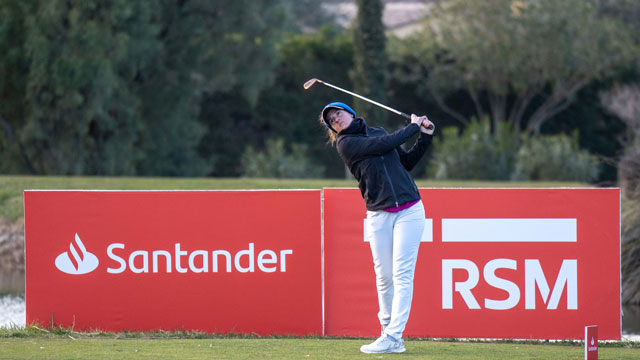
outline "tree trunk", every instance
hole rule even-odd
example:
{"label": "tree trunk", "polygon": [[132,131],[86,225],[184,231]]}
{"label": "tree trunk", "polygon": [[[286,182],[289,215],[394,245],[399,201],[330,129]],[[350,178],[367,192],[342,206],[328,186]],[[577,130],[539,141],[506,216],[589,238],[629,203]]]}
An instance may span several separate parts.
{"label": "tree trunk", "polygon": [[[385,92],[385,46],[386,42],[384,28],[382,21],[383,5],[381,0],[355,0],[358,8],[354,34],[354,73],[353,77],[355,92],[369,98],[382,103],[386,103]],[[364,101],[356,100],[356,111],[363,114],[372,123],[383,124],[387,116],[386,112]]]}
{"label": "tree trunk", "polygon": [[10,123],[7,121],[0,115],[0,123],[4,128],[8,138],[16,143],[18,147],[21,156],[27,169],[32,175],[36,175],[37,173],[30,160],[23,145],[19,139]]}
{"label": "tree trunk", "polygon": [[433,89],[429,88],[429,92],[433,97],[436,101],[441,109],[446,113],[451,116],[462,124],[466,126],[469,122],[465,116],[449,107],[441,96],[434,91]]}
{"label": "tree trunk", "polygon": [[492,123],[493,131],[498,128],[499,124],[505,121],[506,115],[505,117],[506,111],[506,96],[500,95],[491,94],[489,97],[491,109],[492,117]]}

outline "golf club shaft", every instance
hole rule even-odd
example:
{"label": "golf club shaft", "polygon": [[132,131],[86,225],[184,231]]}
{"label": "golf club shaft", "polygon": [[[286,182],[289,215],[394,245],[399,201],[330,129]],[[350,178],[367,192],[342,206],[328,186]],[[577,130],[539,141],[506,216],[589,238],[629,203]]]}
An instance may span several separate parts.
{"label": "golf club shaft", "polygon": [[323,81],[319,80],[317,81],[325,85],[346,93],[358,98],[383,108],[394,113],[398,115],[400,115],[408,119],[411,119],[411,116],[405,113],[399,111],[390,107],[377,102],[360,95],[331,84]]}
{"label": "golf club shaft", "polygon": [[[355,93],[341,88],[332,84],[323,81],[316,78],[316,81],[330,87],[348,94],[368,102],[385,109],[403,117],[411,121],[411,117],[410,115],[397,110],[383,104],[377,102]],[[433,129],[433,125],[429,125],[426,129]]]}

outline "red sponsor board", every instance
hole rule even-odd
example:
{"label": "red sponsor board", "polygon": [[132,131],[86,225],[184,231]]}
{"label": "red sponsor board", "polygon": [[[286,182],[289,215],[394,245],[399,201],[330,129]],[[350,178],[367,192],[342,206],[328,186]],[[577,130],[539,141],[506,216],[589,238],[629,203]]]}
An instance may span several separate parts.
{"label": "red sponsor board", "polygon": [[[425,231],[420,247],[415,276],[413,305],[405,335],[423,337],[582,339],[584,323],[598,323],[600,339],[619,339],[621,334],[620,309],[620,189],[420,189],[422,200],[426,210]],[[378,305],[371,251],[363,235],[366,210],[358,189],[324,189],[325,331],[327,335],[348,336],[378,336],[380,329],[377,317]]]}
{"label": "red sponsor board", "polygon": [[122,330],[185,329],[218,333],[297,334],[322,334],[321,251],[321,192],[317,190],[301,191],[25,191],[26,294],[27,322],[84,329]]}

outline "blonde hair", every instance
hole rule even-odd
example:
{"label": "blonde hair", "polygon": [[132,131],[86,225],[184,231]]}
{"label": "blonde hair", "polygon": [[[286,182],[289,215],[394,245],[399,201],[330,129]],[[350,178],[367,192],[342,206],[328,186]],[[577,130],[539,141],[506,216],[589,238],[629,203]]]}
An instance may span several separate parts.
{"label": "blonde hair", "polygon": [[331,146],[335,146],[338,136],[338,134],[327,127],[326,122],[325,124],[322,114],[322,112],[319,116],[319,121],[322,125],[325,130],[328,138],[327,143],[331,145]]}

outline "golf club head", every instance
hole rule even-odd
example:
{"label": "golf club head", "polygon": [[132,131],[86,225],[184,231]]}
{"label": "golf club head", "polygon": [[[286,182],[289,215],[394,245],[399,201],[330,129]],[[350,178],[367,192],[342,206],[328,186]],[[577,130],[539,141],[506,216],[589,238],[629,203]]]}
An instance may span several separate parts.
{"label": "golf club head", "polygon": [[317,82],[320,81],[316,78],[312,78],[304,83],[303,88],[306,90],[310,88],[312,86]]}

